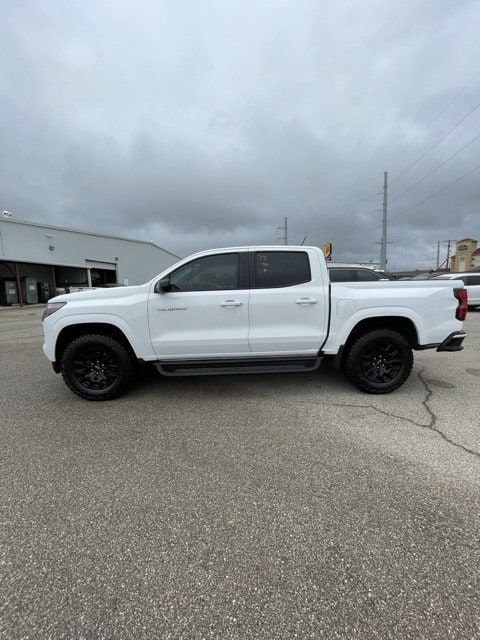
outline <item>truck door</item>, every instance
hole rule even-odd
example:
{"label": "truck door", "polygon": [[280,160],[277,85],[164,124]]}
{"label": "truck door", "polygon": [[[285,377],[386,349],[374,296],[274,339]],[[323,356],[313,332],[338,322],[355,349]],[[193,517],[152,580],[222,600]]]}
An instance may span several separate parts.
{"label": "truck door", "polygon": [[249,343],[251,351],[257,354],[282,355],[295,354],[316,355],[326,337],[328,324],[328,284],[322,281],[320,265],[313,262],[319,258],[313,251],[285,249],[251,250],[249,264],[250,268],[251,288],[249,308],[250,315]]}
{"label": "truck door", "polygon": [[247,282],[247,252],[224,252],[226,253],[202,256],[180,266],[169,275],[170,290],[166,292],[152,292],[149,298],[148,309],[151,343],[158,357],[177,358],[203,356],[207,357],[241,355],[249,352],[248,339],[248,306],[249,292]]}

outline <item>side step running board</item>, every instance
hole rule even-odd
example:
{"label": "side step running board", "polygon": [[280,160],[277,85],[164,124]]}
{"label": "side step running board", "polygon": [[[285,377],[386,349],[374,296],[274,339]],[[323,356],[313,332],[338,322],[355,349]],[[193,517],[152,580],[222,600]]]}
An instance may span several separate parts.
{"label": "side step running board", "polygon": [[305,372],[317,370],[321,363],[322,357],[311,357],[309,358],[256,359],[226,360],[201,360],[179,361],[175,362],[171,361],[158,362],[154,363],[159,373],[166,376],[190,376],[213,375],[225,375],[271,373]]}

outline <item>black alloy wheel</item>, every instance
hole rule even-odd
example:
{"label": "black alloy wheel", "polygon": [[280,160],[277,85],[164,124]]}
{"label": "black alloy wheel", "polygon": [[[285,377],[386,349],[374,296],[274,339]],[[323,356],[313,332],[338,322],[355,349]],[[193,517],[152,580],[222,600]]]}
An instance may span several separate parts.
{"label": "black alloy wheel", "polygon": [[67,346],[61,357],[61,369],[64,380],[71,390],[82,398],[93,400],[107,400],[116,397],[122,393],[131,380],[133,367],[131,359],[124,346],[109,336],[92,334],[78,337]]}
{"label": "black alloy wheel", "polygon": [[346,374],[350,381],[365,392],[381,394],[390,392],[401,386],[409,376],[413,365],[413,359],[412,348],[406,339],[400,334],[392,330],[378,329],[361,336],[351,347],[346,358],[345,368]]}
{"label": "black alloy wheel", "polygon": [[77,350],[76,356],[73,363],[73,371],[79,383],[87,389],[100,390],[106,389],[113,384],[118,375],[118,364],[114,355],[111,350],[102,346],[92,344],[86,346],[82,349]]}

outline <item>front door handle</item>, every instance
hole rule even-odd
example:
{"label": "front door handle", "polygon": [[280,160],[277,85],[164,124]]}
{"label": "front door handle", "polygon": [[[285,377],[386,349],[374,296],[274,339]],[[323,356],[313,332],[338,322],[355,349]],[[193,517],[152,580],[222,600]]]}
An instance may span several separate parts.
{"label": "front door handle", "polygon": [[295,301],[297,305],[298,304],[314,304],[318,303],[318,300],[313,298],[300,298]]}
{"label": "front door handle", "polygon": [[240,301],[234,300],[226,300],[221,303],[222,308],[223,307],[236,307],[241,306],[244,304]]}

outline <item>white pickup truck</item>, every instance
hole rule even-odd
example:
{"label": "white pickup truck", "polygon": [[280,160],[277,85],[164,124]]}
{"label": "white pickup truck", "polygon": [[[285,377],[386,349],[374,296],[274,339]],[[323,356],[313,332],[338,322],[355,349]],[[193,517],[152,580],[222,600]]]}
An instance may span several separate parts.
{"label": "white pickup truck", "polygon": [[263,246],[220,249],[202,252],[183,259],[144,285],[93,290],[57,296],[49,301],[44,313],[44,353],[74,393],[88,400],[106,400],[116,397],[126,389],[138,363],[153,363],[159,372],[167,376],[269,372],[310,371],[318,368],[323,358],[332,356],[353,384],[367,393],[387,393],[401,386],[410,374],[413,362],[412,350],[434,348],[438,351],[459,351],[465,336],[463,326],[468,304],[466,292],[461,283],[449,280],[337,283],[331,284],[323,255],[319,248],[299,246]]}

